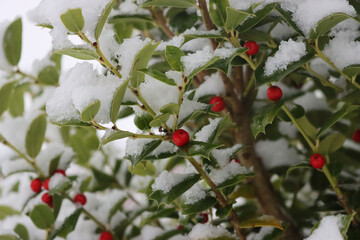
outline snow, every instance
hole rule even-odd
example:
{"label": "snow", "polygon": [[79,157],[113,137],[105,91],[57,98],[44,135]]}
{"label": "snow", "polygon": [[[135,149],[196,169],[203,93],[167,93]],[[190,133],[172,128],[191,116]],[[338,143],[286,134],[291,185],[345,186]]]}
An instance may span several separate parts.
{"label": "snow", "polygon": [[237,144],[236,144],[230,148],[222,149],[215,149],[211,151],[211,155],[216,159],[219,166],[223,168],[229,164],[230,158],[234,153],[237,149],[238,149],[243,145]]}
{"label": "snow", "polygon": [[188,178],[194,175],[195,174],[178,174],[169,172],[166,170],[165,170],[157,177],[156,177],[155,181],[152,185],[152,190],[155,191],[159,190],[163,192],[165,194],[169,192],[173,187],[182,182]]}
{"label": "snow", "polygon": [[330,110],[330,109],[324,96],[317,96],[312,92],[307,91],[304,95],[303,95],[293,100],[295,101],[292,101],[296,104],[300,105],[304,108],[306,112],[312,110]]}
{"label": "snow", "polygon": [[174,80],[177,85],[178,86],[182,86],[183,82],[182,72],[170,70],[170,71],[165,72],[166,77],[170,79]]}
{"label": "snow", "polygon": [[32,67],[32,71],[35,77],[36,76],[37,76],[39,72],[45,68],[46,67],[50,66],[54,66],[56,65],[55,62],[51,61],[50,56],[51,58],[51,53],[48,53],[45,57],[41,59],[37,59],[33,62]]}
{"label": "snow", "polygon": [[266,76],[268,76],[276,72],[277,71],[286,69],[286,67],[290,64],[299,60],[305,55],[306,55],[306,46],[304,42],[300,40],[296,41],[290,39],[287,41],[281,41],[279,47],[278,51],[276,52],[274,56],[270,57],[266,60],[265,66],[265,70],[264,72]]}
{"label": "snow", "polygon": [[210,173],[209,175],[210,177],[216,185],[223,183],[223,182],[236,176],[242,174],[248,174],[253,172],[252,167],[250,168],[249,169],[241,165],[235,161],[231,161],[229,164],[224,167],[220,169],[213,169]]}
{"label": "snow", "polygon": [[167,141],[162,141],[160,145],[151,153],[151,155],[158,156],[162,153],[171,152],[171,153],[175,153],[179,148],[175,145]]}
{"label": "snow", "polygon": [[98,122],[105,123],[110,122],[110,108],[113,96],[117,88],[121,83],[116,76],[109,74],[105,76],[95,71],[90,63],[81,63],[76,65],[71,70],[60,79],[60,85],[48,101],[46,105],[46,110],[50,120],[58,124],[62,124],[73,120],[80,121],[80,114],[85,108],[96,100],[100,100],[101,103],[99,111],[93,119]]}
{"label": "snow", "polygon": [[32,171],[34,170],[32,166],[26,161],[23,159],[18,159],[14,160],[10,159],[6,159],[8,160],[5,160],[0,164],[1,168],[0,168],[3,175],[6,176],[13,173],[20,171]]}
{"label": "snow", "polygon": [[194,185],[188,190],[184,193],[183,197],[185,200],[185,204],[192,204],[197,202],[203,199],[207,196],[207,189],[205,189],[203,185],[202,186],[199,182]]}
{"label": "snow", "polygon": [[139,138],[134,139],[128,138],[126,142],[126,150],[125,148],[126,155],[132,156],[136,156],[140,155],[142,151],[146,144],[150,143],[150,142],[154,141],[153,139]]}
{"label": "snow", "polygon": [[49,184],[49,190],[55,189],[55,188],[59,187],[68,182],[70,182],[68,178],[59,173],[54,174],[50,179]]}
{"label": "snow", "polygon": [[214,132],[215,129],[222,119],[223,118],[217,118],[213,119],[209,119],[209,124],[202,127],[200,131],[198,131],[195,135],[195,140],[198,141],[207,142]]}
{"label": "snow", "polygon": [[215,226],[208,224],[201,224],[199,223],[194,226],[189,234],[190,239],[195,240],[200,240],[213,238],[228,237],[234,237],[233,234],[232,234],[224,228],[219,226]]}
{"label": "snow", "polygon": [[182,44],[184,40],[184,37],[181,35],[178,36],[174,36],[174,37],[167,41],[162,41],[158,46],[156,49],[156,51],[164,51],[166,50],[166,46],[172,46],[179,47],[179,49]]}
{"label": "snow", "polygon": [[341,219],[341,215],[336,215],[338,216],[329,216],[325,217],[321,220],[320,224],[317,229],[314,230],[310,237],[309,237],[304,240],[318,240],[322,239],[331,240],[344,240],[339,229],[340,228],[342,227]]}
{"label": "snow", "polygon": [[225,93],[225,88],[222,80],[220,76],[219,72],[217,72],[209,76],[205,76],[205,80],[196,90],[196,92],[194,98],[197,99],[204,96],[213,95],[220,95]]}
{"label": "snow", "polygon": [[220,30],[214,30],[216,29],[210,30],[205,30],[207,31],[197,29],[194,27],[190,28],[192,29],[188,29],[183,32],[182,35],[218,35],[220,36],[221,34]]}
{"label": "snow", "polygon": [[95,41],[95,29],[97,25],[99,19],[104,9],[111,0],[96,1],[98,0],[76,0],[78,1],[68,0],[59,1],[53,0],[42,0],[36,9],[35,9],[29,13],[29,16],[32,21],[39,24],[52,25],[53,29],[50,31],[53,41],[53,45],[55,49],[71,48],[75,45],[69,40],[67,35],[68,31],[63,24],[59,16],[65,13],[69,9],[81,8],[84,19],[84,26],[83,30],[82,30],[85,34],[91,41]]}
{"label": "snow", "polygon": [[204,110],[209,105],[202,103],[201,103],[195,100],[190,100],[185,96],[184,95],[183,101],[180,108],[178,120],[180,122],[187,117],[197,110]]}
{"label": "snow", "polygon": [[281,40],[286,39],[290,37],[296,33],[293,28],[289,26],[286,22],[279,22],[275,27],[270,33],[271,37]]}
{"label": "snow", "polygon": [[[13,68],[9,63],[6,58],[5,53],[2,49],[0,52],[0,69],[3,70],[7,71],[11,71]],[[7,28],[11,23],[10,21],[2,21],[4,22],[0,22],[0,46],[3,46],[3,41],[5,32]]]}
{"label": "snow", "polygon": [[65,150],[63,145],[56,143],[49,143],[44,150],[42,150],[39,154],[36,159],[37,164],[45,175],[47,176],[50,163],[50,161],[57,157],[61,155],[64,151]]}
{"label": "snow", "polygon": [[360,36],[360,34],[358,31],[350,30],[342,30],[338,31],[333,31],[331,35],[333,37],[325,47],[323,52],[341,71],[345,67],[349,65],[356,64],[360,64],[360,55],[358,54],[360,50],[360,42],[355,40]]}
{"label": "snow", "polygon": [[247,239],[250,240],[263,240],[267,235],[271,234],[274,230],[274,228],[272,227],[262,227],[260,231],[257,233],[252,233],[247,236]]}

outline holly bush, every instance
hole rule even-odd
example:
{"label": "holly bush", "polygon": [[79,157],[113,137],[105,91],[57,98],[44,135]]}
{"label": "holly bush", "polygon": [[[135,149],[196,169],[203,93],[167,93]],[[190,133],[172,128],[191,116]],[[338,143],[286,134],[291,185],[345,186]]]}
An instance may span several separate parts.
{"label": "holly bush", "polygon": [[[0,182],[0,239],[136,239],[140,240],[185,239],[359,239],[359,212],[360,106],[360,45],[359,40],[360,4],[356,0],[304,1],[270,0],[266,1],[204,0],[138,0],[68,1],[43,0],[30,15],[35,24],[48,29],[53,39],[53,51],[43,59],[35,61],[31,72],[25,72],[17,66],[21,58],[22,32],[22,18],[1,24],[0,33],[2,44],[1,59],[0,104],[1,175]],[[68,71],[61,70],[62,54],[82,60]]]}

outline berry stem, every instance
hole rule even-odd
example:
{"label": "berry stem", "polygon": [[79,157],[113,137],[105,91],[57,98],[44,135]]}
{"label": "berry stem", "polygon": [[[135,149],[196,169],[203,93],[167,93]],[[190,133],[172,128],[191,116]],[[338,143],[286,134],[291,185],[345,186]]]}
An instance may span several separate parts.
{"label": "berry stem", "polygon": [[[216,185],[206,173],[203,169],[201,165],[193,158],[192,157],[188,157],[189,162],[191,163],[201,176],[207,183],[215,194],[222,207],[224,207],[228,205],[227,201]],[[246,237],[242,232],[239,226],[239,221],[237,216],[236,213],[232,207],[229,217],[234,228],[237,234],[241,240],[246,240]]]}

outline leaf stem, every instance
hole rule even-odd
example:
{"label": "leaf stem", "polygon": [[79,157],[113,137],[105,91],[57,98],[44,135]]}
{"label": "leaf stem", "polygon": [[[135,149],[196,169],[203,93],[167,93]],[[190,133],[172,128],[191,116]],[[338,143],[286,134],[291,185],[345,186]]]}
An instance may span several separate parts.
{"label": "leaf stem", "polygon": [[343,90],[343,89],[330,82],[325,78],[316,72],[310,67],[308,63],[303,66],[304,70],[305,69],[321,81],[319,82],[324,86],[330,87],[336,90],[337,91],[338,91],[342,92]]}

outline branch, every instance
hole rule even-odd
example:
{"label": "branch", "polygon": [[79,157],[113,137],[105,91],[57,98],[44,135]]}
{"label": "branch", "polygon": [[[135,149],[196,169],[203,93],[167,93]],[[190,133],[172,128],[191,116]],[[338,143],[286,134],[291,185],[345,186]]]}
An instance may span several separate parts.
{"label": "branch", "polygon": [[151,8],[149,9],[155,22],[164,32],[169,38],[173,38],[175,35],[169,28],[166,23],[167,23],[167,21],[163,14],[163,12],[161,9],[157,9]]}

